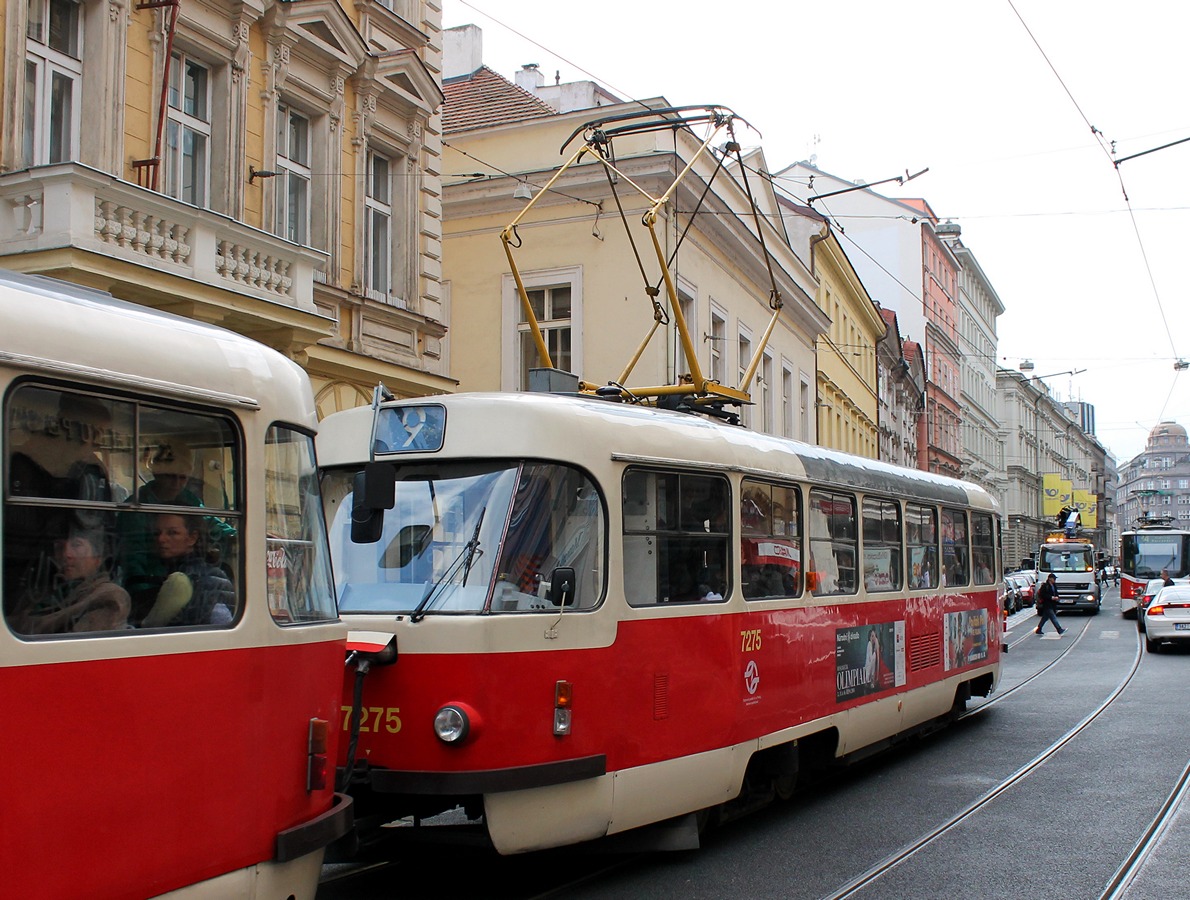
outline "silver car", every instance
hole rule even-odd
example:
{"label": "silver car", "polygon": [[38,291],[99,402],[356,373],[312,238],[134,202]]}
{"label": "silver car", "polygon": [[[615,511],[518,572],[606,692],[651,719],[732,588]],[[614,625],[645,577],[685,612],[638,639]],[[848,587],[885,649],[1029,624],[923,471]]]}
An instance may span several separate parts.
{"label": "silver car", "polygon": [[1162,587],[1147,606],[1143,612],[1146,640],[1146,649],[1150,652],[1157,652],[1162,643],[1173,642],[1190,642],[1190,586],[1178,584]]}

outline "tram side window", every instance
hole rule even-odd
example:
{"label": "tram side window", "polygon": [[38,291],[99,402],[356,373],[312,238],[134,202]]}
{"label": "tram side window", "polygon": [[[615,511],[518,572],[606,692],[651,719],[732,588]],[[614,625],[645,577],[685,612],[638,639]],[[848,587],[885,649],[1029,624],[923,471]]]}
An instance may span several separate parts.
{"label": "tram side window", "polygon": [[[5,446],[11,448],[6,460],[3,600],[6,619],[15,632],[25,635],[120,631],[143,624],[180,626],[230,624],[237,606],[233,584],[239,557],[235,539],[237,459],[232,427],[222,419],[46,386],[24,385],[13,391],[6,404]],[[219,518],[192,511],[210,503],[224,508]]]}
{"label": "tram side window", "polygon": [[902,532],[900,510],[896,501],[865,498],[863,502],[863,549],[862,553],[865,589],[871,592],[900,590],[902,584]]}
{"label": "tram side window", "polygon": [[854,594],[857,590],[857,547],[856,500],[852,495],[812,488],[808,506],[810,549],[808,572],[808,585],[816,596],[829,595]]}
{"label": "tram side window", "polygon": [[937,512],[934,508],[908,503],[905,507],[906,537],[908,560],[909,588],[914,589],[937,588],[939,581]]}
{"label": "tram side window", "polygon": [[672,602],[721,601],[728,595],[730,564],[729,545],[730,525],[729,508],[730,486],[724,477],[692,473],[629,469],[623,479],[624,589],[628,603],[635,606]]}
{"label": "tram side window", "polygon": [[800,505],[800,492],[794,487],[743,479],[741,498],[741,558],[742,588],[745,599],[788,598],[801,594],[802,544]]}
{"label": "tram side window", "polygon": [[941,516],[942,528],[944,584],[948,586],[959,586],[968,584],[970,580],[970,552],[968,543],[967,514],[963,511],[943,508]]}
{"label": "tram side window", "polygon": [[979,513],[971,513],[972,558],[975,583],[979,585],[995,584],[996,579],[995,550],[996,544],[992,516]]}
{"label": "tram side window", "polygon": [[[603,598],[605,533],[603,507],[598,490],[586,475],[577,469],[556,464],[526,463],[522,468],[513,499],[508,530],[501,552],[491,607],[493,612],[557,610],[563,603],[566,608],[593,609]],[[565,583],[570,582],[573,590],[568,596],[563,591]]]}
{"label": "tram side window", "polygon": [[337,616],[326,529],[324,524],[312,437],[285,427],[271,426],[267,434],[265,450],[266,570],[268,607],[272,618],[280,624],[326,621]]}

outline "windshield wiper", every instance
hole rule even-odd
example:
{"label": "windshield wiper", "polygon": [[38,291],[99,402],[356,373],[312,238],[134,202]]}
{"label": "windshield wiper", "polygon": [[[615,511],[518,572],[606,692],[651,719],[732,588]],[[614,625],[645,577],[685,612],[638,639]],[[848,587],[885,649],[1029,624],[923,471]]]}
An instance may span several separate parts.
{"label": "windshield wiper", "polygon": [[436,596],[441,594],[441,589],[452,580],[455,574],[462,568],[461,586],[465,586],[470,571],[475,562],[482,554],[480,547],[480,532],[486,510],[485,506],[480,511],[476,525],[471,537],[439,578],[429,585],[421,600],[410,614],[410,622],[420,622],[424,617],[431,600]]}

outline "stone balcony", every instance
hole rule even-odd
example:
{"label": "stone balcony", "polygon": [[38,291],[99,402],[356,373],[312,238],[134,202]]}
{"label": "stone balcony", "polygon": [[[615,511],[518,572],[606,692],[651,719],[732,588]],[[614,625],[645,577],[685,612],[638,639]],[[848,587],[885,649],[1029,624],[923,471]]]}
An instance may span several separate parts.
{"label": "stone balcony", "polygon": [[[291,327],[306,314],[318,319],[302,323],[311,338],[329,333],[330,325],[317,311],[314,302],[314,282],[322,279],[327,253],[298,245],[209,210],[197,208],[82,165],[69,163],[29,169],[0,176],[0,264],[6,257],[66,250],[90,252],[107,259],[193,282],[192,297],[217,296],[217,290],[233,294],[214,306],[238,307],[242,318],[244,296],[269,302],[249,318],[286,320]],[[216,312],[210,310],[203,318],[220,319]]]}

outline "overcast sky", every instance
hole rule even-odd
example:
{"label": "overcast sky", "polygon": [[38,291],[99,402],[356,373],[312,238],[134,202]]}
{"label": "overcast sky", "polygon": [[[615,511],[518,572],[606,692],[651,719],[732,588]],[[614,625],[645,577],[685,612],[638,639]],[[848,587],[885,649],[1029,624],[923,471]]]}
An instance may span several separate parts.
{"label": "overcast sky", "polygon": [[900,188],[894,183],[875,189],[893,198],[925,197],[940,217],[954,219],[1007,309],[998,322],[1000,366],[1015,368],[1029,358],[1037,376],[1082,370],[1045,379],[1056,394],[1096,405],[1098,439],[1123,463],[1142,450],[1149,430],[1162,419],[1190,426],[1190,371],[1175,372],[1174,362],[1190,355],[1190,311],[1184,262],[1190,254],[1190,141],[1115,165],[1116,159],[1189,137],[1190,4],[1139,0],[1126,4],[1087,0],[844,0],[686,4],[609,0],[597,4],[534,0],[444,0],[444,26],[474,23],[483,29],[484,63],[511,80],[524,63],[538,63],[548,82],[594,79],[625,100],[663,96],[676,105],[710,103],[731,107],[760,133],[737,133],[744,144],[762,146],[771,171],[815,154],[819,169],[853,180],[877,181],[928,167],[930,172]]}

